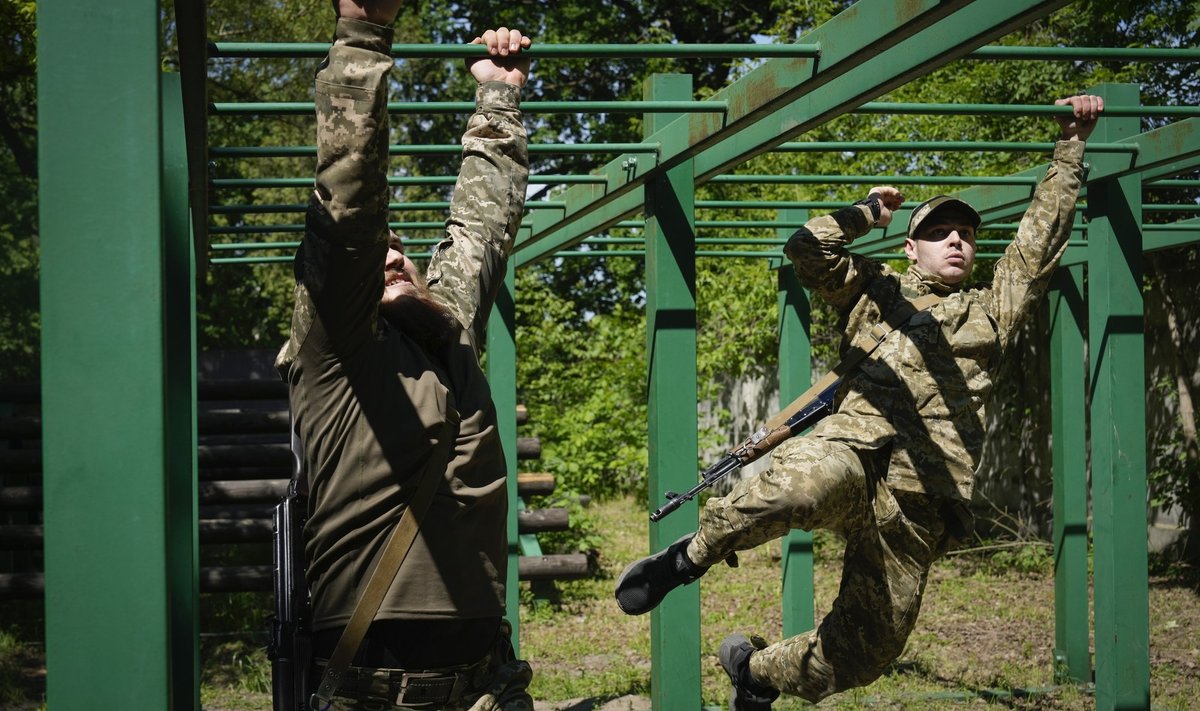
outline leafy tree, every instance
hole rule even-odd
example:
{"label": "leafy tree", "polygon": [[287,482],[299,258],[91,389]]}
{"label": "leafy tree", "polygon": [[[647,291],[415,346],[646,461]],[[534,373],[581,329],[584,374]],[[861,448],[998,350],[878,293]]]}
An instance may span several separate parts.
{"label": "leafy tree", "polygon": [[38,296],[38,269],[36,125],[36,6],[32,0],[11,0],[0,5],[0,140],[6,150],[0,151],[0,191],[5,197],[5,208],[0,211],[0,381],[30,381],[36,379],[39,371],[37,342],[39,327]]}

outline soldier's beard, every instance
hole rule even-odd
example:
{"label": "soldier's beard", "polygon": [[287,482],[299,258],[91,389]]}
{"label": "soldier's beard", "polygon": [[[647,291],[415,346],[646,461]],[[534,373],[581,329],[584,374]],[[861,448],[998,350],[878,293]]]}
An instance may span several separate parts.
{"label": "soldier's beard", "polygon": [[447,308],[434,299],[422,283],[416,293],[402,295],[385,304],[381,304],[380,313],[386,318],[390,325],[428,348],[440,349],[455,341],[460,331],[460,326],[457,320]]}

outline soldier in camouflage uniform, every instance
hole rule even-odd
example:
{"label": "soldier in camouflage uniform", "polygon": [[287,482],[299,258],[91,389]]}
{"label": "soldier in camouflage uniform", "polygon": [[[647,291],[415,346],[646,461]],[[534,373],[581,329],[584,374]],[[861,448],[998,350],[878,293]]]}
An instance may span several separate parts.
{"label": "soldier in camouflage uniform", "polygon": [[[487,45],[490,56],[469,64],[478,83],[475,111],[462,138],[463,157],[445,231],[423,279],[388,226],[388,83],[394,22],[401,0],[334,0],[338,16],[334,43],[316,76],[318,163],[315,188],[306,215],[306,235],[294,261],[297,281],[291,336],[276,363],[289,385],[295,432],[303,448],[309,506],[305,535],[307,574],[313,605],[313,645],[319,671],[337,643],[383,546],[424,476],[440,476],[438,488],[416,538],[333,701],[337,709],[463,709],[529,711],[530,666],[514,656],[509,627],[503,620],[508,552],[506,470],[491,394],[477,357],[485,320],[503,278],[523,208],[528,178],[527,144],[518,103],[530,62],[518,54],[531,43],[516,30],[489,30],[474,42]],[[448,437],[450,444],[445,462],[428,461]]]}
{"label": "soldier in camouflage uniform", "polygon": [[[973,479],[985,436],[984,410],[1000,360],[1016,331],[1042,297],[1071,233],[1077,195],[1085,173],[1084,144],[1104,103],[1096,96],[1078,96],[1056,102],[1073,107],[1073,115],[1059,118],[1062,132],[1048,173],[1037,188],[1015,238],[995,267],[992,285],[968,285],[980,215],[965,202],[941,195],[913,210],[904,247],[912,264],[903,275],[846,247],[875,226],[887,226],[903,198],[894,187],[875,187],[864,201],[810,221],[792,236],[785,249],[801,282],[841,312],[843,357],[858,348],[870,352],[860,366],[843,377],[833,414],[817,424],[809,435],[788,440],[774,451],[770,470],[739,482],[727,496],[709,499],[701,513],[699,528],[662,551],[628,566],[617,584],[617,603],[630,615],[650,611],[674,587],[691,582],[736,551],[752,548],[797,528],[834,530],[846,539],[842,582],[831,610],[816,629],[769,646],[731,634],[717,654],[734,684],[732,709],[767,709],[781,691],[815,702],[831,694],[873,682],[901,653],[916,620],[930,565],[969,530]],[[931,292],[941,297],[934,306],[916,312],[876,348],[871,329]]]}

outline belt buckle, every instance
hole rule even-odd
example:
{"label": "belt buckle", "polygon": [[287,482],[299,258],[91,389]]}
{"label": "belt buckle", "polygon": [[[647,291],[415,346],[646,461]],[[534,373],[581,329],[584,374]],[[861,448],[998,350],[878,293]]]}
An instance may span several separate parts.
{"label": "belt buckle", "polygon": [[436,704],[441,705],[452,699],[455,692],[459,685],[460,676],[456,673],[432,672],[405,672],[401,677],[399,690],[394,701],[395,705]]}

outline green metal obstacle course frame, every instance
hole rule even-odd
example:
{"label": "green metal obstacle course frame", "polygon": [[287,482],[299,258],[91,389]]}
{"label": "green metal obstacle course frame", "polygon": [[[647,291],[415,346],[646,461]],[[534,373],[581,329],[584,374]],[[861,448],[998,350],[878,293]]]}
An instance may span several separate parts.
{"label": "green metal obstacle course frame", "polygon": [[[207,177],[208,160],[291,150],[206,145],[205,56],[324,53],[313,45],[207,46],[203,2],[176,3],[182,75],[161,75],[159,6],[150,0],[62,1],[39,7],[39,109],[46,633],[49,706],[56,708],[196,708],[199,703],[195,338],[196,273],[228,263],[291,258],[245,254],[289,245],[247,242],[210,245],[210,236],[235,232],[210,226],[210,216],[241,209],[210,200],[224,185]],[[1058,60],[1078,58],[1197,61],[1197,50],[987,47],[988,43],[1067,4],[1066,0],[861,2],[784,48],[615,45],[534,47],[533,56],[762,56],[763,63],[706,101],[693,101],[689,76],[657,75],[648,82],[642,102],[526,102],[525,111],[634,111],[645,114],[643,142],[602,146],[535,146],[531,150],[617,154],[589,176],[539,176],[534,181],[572,185],[550,200],[532,204],[488,330],[488,366],[503,435],[511,446],[516,437],[515,270],[541,259],[642,256],[646,262],[650,481],[649,506],[696,480],[695,461],[677,453],[697,450],[695,271],[696,256],[757,257],[779,272],[781,399],[786,403],[810,382],[807,297],[781,259],[780,244],[822,201],[724,204],[696,199],[696,186],[721,180],[898,183],[897,176],[727,176],[728,170],[772,150],[1049,150],[1050,144],[927,143],[923,144],[789,143],[806,132],[846,113],[1057,112],[1056,108],[890,104],[873,100],[958,58]],[[1097,709],[1149,708],[1145,418],[1141,408],[1119,407],[1144,398],[1142,253],[1196,243],[1200,221],[1189,217],[1164,227],[1143,224],[1145,188],[1197,186],[1188,176],[1200,166],[1197,107],[1141,107],[1133,85],[1094,86],[1109,106],[1090,144],[1086,207],[1049,297],[1052,321],[1056,590],[1056,668],[1064,681],[1092,682],[1088,611],[1088,442],[1080,412],[1088,412],[1095,592],[1095,689]],[[682,588],[651,615],[653,705],[657,710],[700,708],[699,585]],[[1022,213],[1044,165],[1015,175],[942,180],[979,209],[987,226],[1008,224]],[[800,632],[813,624],[811,536],[796,531],[784,541],[785,634]],[[696,220],[697,209],[777,208],[776,234],[761,252],[723,251],[732,239],[696,237],[697,230],[747,226],[746,222]],[[697,509],[693,504],[649,529],[648,550],[657,550],[696,526]],[[901,212],[892,228],[854,245],[868,255],[895,255],[908,214]],[[211,106],[216,115],[308,111],[307,104]],[[644,229],[637,249],[594,249],[622,238],[596,236],[629,223]],[[516,623],[516,506],[510,524],[509,611]],[[479,48],[397,46],[396,52],[462,57]],[[455,104],[392,107],[397,112],[469,110]],[[1162,128],[1140,133],[1139,116],[1173,118]],[[257,206],[263,213],[296,214],[296,205]],[[403,146],[394,152],[451,151],[449,146]],[[444,209],[445,203],[399,204],[394,209]]]}

